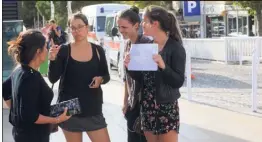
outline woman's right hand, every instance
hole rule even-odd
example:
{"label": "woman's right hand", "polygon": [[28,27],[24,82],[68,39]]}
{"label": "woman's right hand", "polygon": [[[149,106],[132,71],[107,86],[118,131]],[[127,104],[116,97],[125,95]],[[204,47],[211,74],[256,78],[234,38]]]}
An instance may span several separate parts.
{"label": "woman's right hand", "polygon": [[131,54],[127,53],[124,60],[124,64],[127,69],[128,67],[128,65],[130,61],[130,55]]}
{"label": "woman's right hand", "polygon": [[58,45],[51,44],[51,46],[49,52],[49,60],[54,61],[55,60],[58,53],[60,49],[60,46]]}
{"label": "woman's right hand", "polygon": [[68,109],[66,108],[65,107],[63,114],[59,115],[56,119],[57,119],[56,123],[60,123],[66,121],[70,118],[72,117],[70,116],[68,116],[67,113]]}

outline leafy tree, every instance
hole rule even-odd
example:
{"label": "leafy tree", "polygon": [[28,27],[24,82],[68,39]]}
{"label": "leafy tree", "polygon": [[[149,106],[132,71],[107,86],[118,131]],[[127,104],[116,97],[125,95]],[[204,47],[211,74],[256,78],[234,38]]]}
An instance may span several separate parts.
{"label": "leafy tree", "polygon": [[[54,15],[56,23],[64,29],[65,29],[67,21],[67,3],[66,1],[54,1],[55,15]],[[51,2],[49,1],[37,1],[35,6],[42,17],[43,15],[46,20],[50,20],[51,16]]]}
{"label": "leafy tree", "polygon": [[237,1],[239,2],[235,2],[235,4],[244,8],[248,8],[249,9],[249,13],[252,15],[255,15],[258,22],[258,36],[262,36],[262,1]]}
{"label": "leafy tree", "polygon": [[67,9],[67,1],[54,1],[55,13],[55,20],[60,27],[61,25],[62,29],[66,30],[65,29],[67,25],[68,16]]}
{"label": "leafy tree", "polygon": [[34,27],[34,19],[37,15],[37,11],[35,7],[35,3],[37,2],[34,1],[22,1],[22,9],[21,14],[23,21],[24,24],[26,28],[30,28]]}
{"label": "leafy tree", "polygon": [[125,3],[130,5],[134,5],[142,9],[146,7],[146,6],[153,5],[158,5],[163,7],[167,9],[168,10],[173,10],[172,5],[172,1],[123,1],[120,3]]}
{"label": "leafy tree", "polygon": [[51,5],[50,1],[37,1],[36,3],[36,7],[41,16],[43,16],[46,20],[50,19],[51,14],[51,10],[50,6],[51,8],[50,3]]}

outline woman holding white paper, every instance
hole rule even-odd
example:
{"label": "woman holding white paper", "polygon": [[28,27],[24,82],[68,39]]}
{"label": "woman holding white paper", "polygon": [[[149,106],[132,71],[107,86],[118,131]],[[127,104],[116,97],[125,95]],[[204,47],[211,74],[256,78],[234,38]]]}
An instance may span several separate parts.
{"label": "woman holding white paper", "polygon": [[[149,6],[145,8],[145,12],[143,16],[143,20],[142,25],[143,27],[144,35],[153,37],[154,43],[158,44],[159,54],[152,56],[153,60],[158,64],[158,71],[137,72],[131,71],[126,71],[130,76],[137,81],[143,84],[141,100],[141,116],[142,130],[143,130],[148,142],[171,142],[178,141],[179,125],[180,127],[179,116],[179,111],[178,100],[180,96],[179,88],[184,84],[184,79],[186,56],[185,50],[182,44],[182,38],[180,30],[178,25],[177,20],[174,15],[168,12],[161,7],[155,6]],[[131,56],[127,55],[124,62],[127,68]]]}

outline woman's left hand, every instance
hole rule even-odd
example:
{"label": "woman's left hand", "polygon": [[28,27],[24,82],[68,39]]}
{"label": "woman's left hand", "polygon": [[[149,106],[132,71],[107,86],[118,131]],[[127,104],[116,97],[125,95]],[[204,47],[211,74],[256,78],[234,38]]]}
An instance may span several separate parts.
{"label": "woman's left hand", "polygon": [[161,56],[162,55],[156,54],[154,55],[153,56],[153,60],[156,62],[159,67],[159,68],[164,69],[165,69],[165,64]]}
{"label": "woman's left hand", "polygon": [[102,77],[101,76],[97,76],[93,78],[94,83],[90,85],[90,88],[98,88],[102,82]]}

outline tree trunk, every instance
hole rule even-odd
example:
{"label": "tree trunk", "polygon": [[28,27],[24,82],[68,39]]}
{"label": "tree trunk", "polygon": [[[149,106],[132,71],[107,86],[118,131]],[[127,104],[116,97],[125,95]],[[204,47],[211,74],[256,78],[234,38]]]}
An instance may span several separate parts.
{"label": "tree trunk", "polygon": [[258,27],[258,36],[262,36],[262,12],[260,11],[262,11],[260,7],[260,6],[256,8],[256,16],[258,24],[257,23]]}

